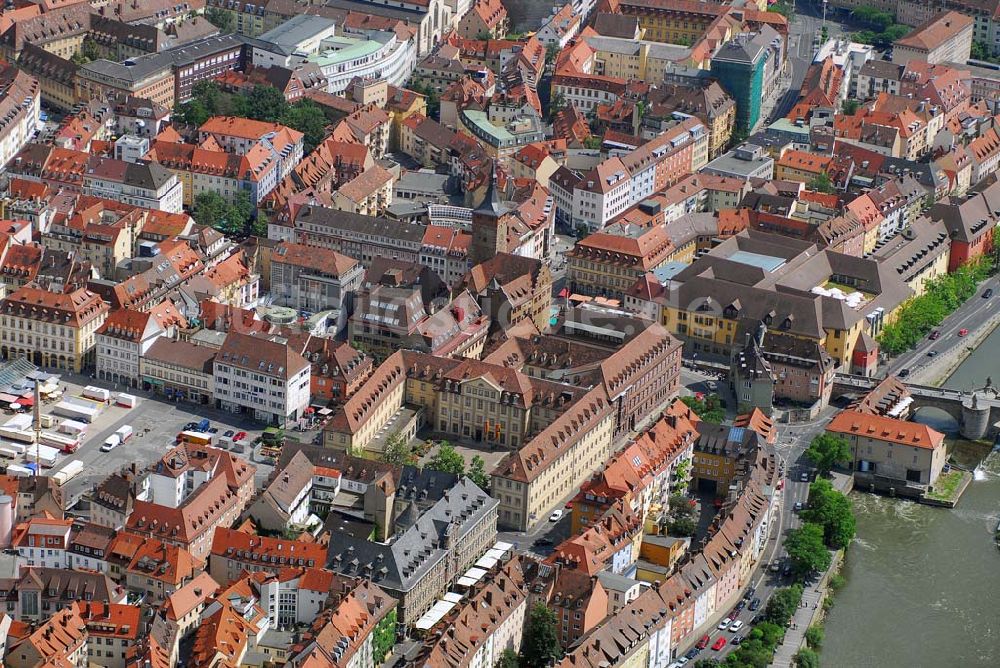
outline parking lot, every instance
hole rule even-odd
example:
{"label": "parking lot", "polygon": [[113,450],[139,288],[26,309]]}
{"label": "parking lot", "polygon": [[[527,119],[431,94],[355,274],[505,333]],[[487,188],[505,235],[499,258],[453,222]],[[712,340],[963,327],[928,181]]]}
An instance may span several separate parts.
{"label": "parking lot", "polygon": [[[133,464],[145,468],[160,458],[175,443],[176,437],[186,423],[208,418],[220,436],[228,430],[247,432],[249,441],[260,436],[263,426],[243,416],[209,407],[181,402],[170,402],[141,391],[126,390],[138,398],[136,406],[130,409],[112,404],[106,407],[90,425],[80,447],[74,454],[61,454],[53,468],[44,470],[44,474],[51,475],[73,461],[80,460],[84,465],[83,471],[66,484],[67,498],[75,500],[111,474]],[[93,385],[116,391],[114,384],[94,380],[84,376],[63,375],[59,384],[65,386],[64,396],[80,396],[85,385]],[[129,441],[108,452],[101,452],[100,447],[108,437],[123,425],[132,425],[134,435]],[[261,485],[270,473],[271,467],[253,459],[252,451],[236,454],[251,461],[258,467],[257,484]],[[56,402],[52,401],[41,404],[41,412],[49,415]],[[60,422],[65,418],[54,416]]]}

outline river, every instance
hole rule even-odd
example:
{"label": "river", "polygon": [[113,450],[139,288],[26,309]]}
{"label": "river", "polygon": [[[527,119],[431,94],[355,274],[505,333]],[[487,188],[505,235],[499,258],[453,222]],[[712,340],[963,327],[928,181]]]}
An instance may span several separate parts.
{"label": "river", "polygon": [[[976,471],[976,477],[954,510],[943,509],[862,493],[851,494],[858,520],[857,538],[850,547],[843,571],[847,584],[836,596],[826,623],[826,637],[821,659],[824,666],[840,668],[920,668],[1000,666],[1000,553],[992,536],[1000,516],[1000,453],[993,453]],[[983,385],[988,374],[1000,384],[1000,329],[996,330],[944,384],[961,390]],[[966,442],[952,443],[952,454],[958,462],[974,467],[985,451]],[[922,414],[921,420],[944,427],[939,416]]]}

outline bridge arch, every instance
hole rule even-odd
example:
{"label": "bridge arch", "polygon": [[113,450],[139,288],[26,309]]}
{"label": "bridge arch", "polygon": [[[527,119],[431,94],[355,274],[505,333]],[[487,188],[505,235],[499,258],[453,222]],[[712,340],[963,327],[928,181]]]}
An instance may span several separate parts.
{"label": "bridge arch", "polygon": [[960,431],[962,424],[960,409],[958,417],[953,412],[938,406],[927,405],[916,407],[912,412],[912,421],[927,425],[938,431],[948,434],[957,433]]}

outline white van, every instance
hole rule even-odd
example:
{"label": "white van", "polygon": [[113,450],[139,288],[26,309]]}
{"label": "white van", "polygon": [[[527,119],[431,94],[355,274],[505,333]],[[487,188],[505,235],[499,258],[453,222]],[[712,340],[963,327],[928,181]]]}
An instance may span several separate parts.
{"label": "white van", "polygon": [[109,452],[118,446],[121,442],[120,436],[116,433],[108,437],[103,444],[100,449],[103,452]]}

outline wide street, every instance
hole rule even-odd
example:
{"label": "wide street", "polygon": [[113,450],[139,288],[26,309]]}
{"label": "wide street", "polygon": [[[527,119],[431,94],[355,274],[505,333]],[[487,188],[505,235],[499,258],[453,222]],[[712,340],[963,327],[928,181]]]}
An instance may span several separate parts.
{"label": "wide street", "polygon": [[[979,288],[977,293],[955,311],[936,329],[941,335],[935,340],[925,337],[914,350],[905,353],[891,360],[885,373],[898,374],[905,369],[908,376],[928,364],[936,356],[964,344],[958,333],[963,329],[974,331],[997,313],[997,301],[1000,297],[1000,276],[994,276],[985,281]],[[988,288],[998,294],[989,298],[982,297]]]}

